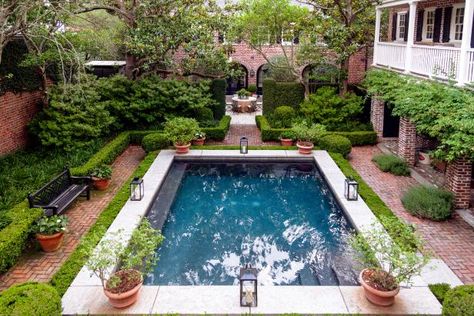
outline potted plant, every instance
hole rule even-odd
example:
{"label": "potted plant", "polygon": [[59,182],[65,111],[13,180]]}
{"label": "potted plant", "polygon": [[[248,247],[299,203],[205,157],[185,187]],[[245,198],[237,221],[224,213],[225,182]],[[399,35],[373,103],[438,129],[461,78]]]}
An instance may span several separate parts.
{"label": "potted plant", "polygon": [[103,164],[99,166],[98,166],[93,169],[92,168],[91,174],[93,182],[94,187],[98,190],[102,191],[107,189],[110,184],[111,179],[112,175],[112,168],[107,165]]}
{"label": "potted plant", "polygon": [[[95,249],[93,241],[85,241],[83,251],[83,255],[91,254],[86,263],[87,268],[100,279],[105,294],[108,298],[111,305],[116,308],[125,308],[130,306],[136,302],[143,283],[143,275],[151,270],[157,259],[156,250],[163,240],[163,236],[158,231],[151,227],[150,223],[145,218],[136,230],[135,229],[128,244],[124,240],[125,235],[122,230],[112,233],[109,238],[101,240]],[[110,274],[111,269],[116,271]]]}
{"label": "potted plant", "polygon": [[322,136],[326,130],[324,125],[318,124],[309,125],[307,122],[302,121],[297,123],[293,125],[292,130],[297,140],[297,144],[298,150],[300,154],[311,154],[312,150],[314,146],[314,142]]}
{"label": "potted plant", "polygon": [[283,132],[280,137],[280,141],[282,146],[292,146],[295,138],[295,134],[294,131],[290,130],[287,130]]}
{"label": "potted plant", "polygon": [[363,263],[366,268],[361,271],[359,275],[359,281],[364,290],[366,298],[372,303],[379,306],[391,306],[395,300],[395,296],[399,293],[401,283],[405,283],[410,284],[411,278],[420,273],[421,269],[428,261],[428,257],[416,251],[423,251],[421,239],[415,234],[410,226],[400,223],[397,219],[381,218],[385,226],[388,230],[397,232],[397,240],[392,240],[380,223],[373,223],[369,230],[352,238],[352,246],[356,251],[359,256],[359,260]]}
{"label": "potted plant", "polygon": [[68,220],[64,215],[54,215],[52,216],[44,216],[38,219],[32,228],[33,233],[35,233],[36,238],[44,252],[54,252],[60,248],[63,240]]}
{"label": "potted plant", "polygon": [[250,84],[247,89],[250,94],[255,97],[256,97],[257,87],[255,84]]}
{"label": "potted plant", "polygon": [[206,138],[206,134],[203,132],[201,131],[197,133],[196,132],[194,140],[192,141],[193,145],[200,146],[204,145],[205,140]]}
{"label": "potted plant", "polygon": [[176,149],[176,153],[180,154],[184,154],[188,152],[191,145],[191,141],[194,139],[196,134],[200,132],[199,124],[195,119],[189,118],[180,117],[176,117],[167,121],[164,127],[164,132],[174,144]]}
{"label": "potted plant", "polygon": [[240,89],[237,93],[239,99],[246,99],[252,94],[249,92],[245,89]]}

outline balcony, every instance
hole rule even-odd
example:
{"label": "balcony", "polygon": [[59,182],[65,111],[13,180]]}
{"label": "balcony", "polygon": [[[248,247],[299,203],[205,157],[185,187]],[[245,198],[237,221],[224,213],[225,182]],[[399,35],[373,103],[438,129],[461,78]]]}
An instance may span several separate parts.
{"label": "balcony", "polygon": [[[471,0],[454,6],[456,7],[428,7],[428,2],[420,1],[389,1],[382,3],[376,10],[376,33],[374,47],[374,66],[442,81],[455,81],[459,86],[474,83],[474,50],[471,46],[474,42],[474,37],[471,42],[473,25],[474,5]],[[388,34],[382,34],[382,14],[389,27],[385,29]],[[447,15],[452,22],[443,20]],[[388,10],[388,14],[383,14],[381,10]]]}

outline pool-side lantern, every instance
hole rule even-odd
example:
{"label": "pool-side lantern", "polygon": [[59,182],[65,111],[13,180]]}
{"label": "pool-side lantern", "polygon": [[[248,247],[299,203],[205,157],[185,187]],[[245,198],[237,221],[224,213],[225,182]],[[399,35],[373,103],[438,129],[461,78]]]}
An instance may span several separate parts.
{"label": "pool-side lantern", "polygon": [[358,200],[358,182],[351,178],[346,178],[345,181],[345,185],[344,192],[345,198],[349,201],[354,201]]}
{"label": "pool-side lantern", "polygon": [[136,177],[131,181],[130,186],[130,197],[131,201],[141,201],[144,195],[144,183],[143,179]]}
{"label": "pool-side lantern", "polygon": [[247,154],[248,152],[248,139],[246,137],[242,137],[240,140],[240,153],[243,154]]}
{"label": "pool-side lantern", "polygon": [[246,267],[240,269],[240,275],[239,279],[240,283],[240,306],[245,307],[256,307],[258,302],[257,297],[257,277],[258,273],[256,268],[253,268],[249,265],[244,266]]}

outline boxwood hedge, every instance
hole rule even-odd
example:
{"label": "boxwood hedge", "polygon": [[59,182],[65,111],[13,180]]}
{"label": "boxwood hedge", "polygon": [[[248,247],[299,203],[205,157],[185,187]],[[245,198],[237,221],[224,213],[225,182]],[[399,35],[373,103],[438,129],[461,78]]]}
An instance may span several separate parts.
{"label": "boxwood hedge", "polygon": [[454,288],[448,291],[445,295],[443,304],[442,315],[447,316],[470,316],[474,315],[474,285],[462,285]]}
{"label": "boxwood hedge", "polygon": [[295,82],[277,82],[272,79],[265,79],[263,82],[263,88],[265,96],[263,99],[263,113],[266,115],[272,114],[275,108],[282,106],[288,106],[292,107],[296,110],[298,110],[300,105],[304,100],[305,96],[305,92],[304,87],[301,83]]}
{"label": "boxwood hedge", "polygon": [[206,134],[206,138],[219,141],[224,139],[230,127],[230,125],[231,117],[226,115],[227,116],[223,116],[219,123],[217,127],[202,128],[202,131]]}

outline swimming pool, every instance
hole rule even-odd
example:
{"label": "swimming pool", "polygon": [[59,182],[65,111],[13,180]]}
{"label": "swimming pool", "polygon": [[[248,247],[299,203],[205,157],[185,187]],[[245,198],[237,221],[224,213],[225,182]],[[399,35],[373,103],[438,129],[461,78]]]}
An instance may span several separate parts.
{"label": "swimming pool", "polygon": [[238,284],[237,278],[240,267],[248,263],[258,269],[260,285],[357,285],[356,274],[348,241],[352,228],[314,163],[310,162],[288,162],[284,163],[264,162],[244,163],[240,162],[218,163],[175,161],[172,166],[147,216],[154,226],[161,229],[165,239],[163,245],[157,250],[160,258],[152,273],[145,279],[145,284],[162,285],[227,285]]}

